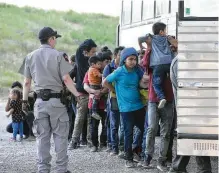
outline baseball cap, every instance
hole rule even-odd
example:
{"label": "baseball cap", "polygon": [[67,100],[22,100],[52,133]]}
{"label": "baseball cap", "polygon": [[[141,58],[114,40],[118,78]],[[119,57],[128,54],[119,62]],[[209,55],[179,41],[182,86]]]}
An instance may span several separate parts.
{"label": "baseball cap", "polygon": [[55,36],[57,38],[62,36],[58,34],[57,35],[57,31],[54,31],[52,28],[48,27],[43,27],[45,28],[41,29],[38,35],[38,37],[40,40],[47,39],[50,37]]}

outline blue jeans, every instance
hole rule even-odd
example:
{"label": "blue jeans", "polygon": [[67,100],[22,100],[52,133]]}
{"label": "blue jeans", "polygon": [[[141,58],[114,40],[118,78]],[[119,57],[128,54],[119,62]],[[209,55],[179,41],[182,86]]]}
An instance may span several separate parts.
{"label": "blue jeans", "polygon": [[145,117],[144,132],[142,142],[141,144],[141,141],[140,136],[141,138],[141,133],[140,129],[135,126],[134,130],[134,134],[133,145],[133,147],[132,145],[133,149],[138,148],[140,147],[142,150],[141,154],[142,158],[145,156],[146,140],[147,131],[148,125],[148,118],[147,109],[146,112]]}
{"label": "blue jeans", "polygon": [[134,131],[133,140],[132,148],[133,152],[137,153],[138,155],[140,153],[142,148],[141,147],[141,142],[143,138],[141,140],[142,134],[142,133],[138,127],[136,125],[133,130]]}
{"label": "blue jeans", "polygon": [[145,108],[143,108],[138,110],[130,112],[123,112],[121,113],[124,125],[124,134],[125,136],[124,140],[124,144],[125,158],[128,160],[133,160],[133,153],[132,149],[133,137],[133,130],[134,126],[136,126],[140,129],[141,133],[141,135],[140,139],[142,139],[144,129],[145,113]]}
{"label": "blue jeans", "polygon": [[159,158],[158,160],[159,162],[166,161],[167,157],[166,158],[170,140],[170,133],[172,125],[173,119],[173,103],[168,101],[163,109],[158,109],[157,107],[157,103],[153,102],[149,102],[148,105],[148,127],[146,141],[146,146],[145,155],[149,155],[152,157],[154,152],[155,138],[157,131],[159,123],[159,119],[160,121],[160,138],[161,136],[159,151]]}
{"label": "blue jeans", "polygon": [[19,131],[19,133],[21,138],[23,138],[23,122],[14,122],[12,123],[13,133],[13,138],[16,139],[16,137]]}
{"label": "blue jeans", "polygon": [[73,102],[72,104],[72,108],[74,112],[75,116],[76,116],[77,113],[77,109],[75,104]]}
{"label": "blue jeans", "polygon": [[124,151],[124,127],[123,120],[121,114],[120,115],[120,119],[119,134],[119,149],[120,151]]}
{"label": "blue jeans", "polygon": [[111,109],[110,114],[110,121],[111,137],[111,142],[112,150],[116,152],[118,152],[119,139],[118,134],[119,127],[120,121],[120,112],[118,111],[112,111]]}
{"label": "blue jeans", "polygon": [[164,92],[163,89],[163,82],[166,75],[166,74],[170,72],[170,64],[160,64],[162,65],[157,65],[153,67],[153,77],[152,82],[154,90],[160,100],[165,98]]}
{"label": "blue jeans", "polygon": [[107,110],[106,124],[107,130],[107,143],[108,147],[111,147],[111,136],[110,121],[110,108],[108,104],[107,103],[107,108],[106,106]]}

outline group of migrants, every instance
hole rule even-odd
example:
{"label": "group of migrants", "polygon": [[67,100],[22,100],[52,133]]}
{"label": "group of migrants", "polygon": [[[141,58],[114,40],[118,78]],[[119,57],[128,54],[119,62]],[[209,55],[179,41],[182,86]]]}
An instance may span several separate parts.
{"label": "group of migrants", "polygon": [[[83,145],[87,145],[93,153],[104,149],[111,156],[117,156],[121,159],[125,159],[125,166],[128,168],[139,166],[146,168],[151,168],[155,147],[155,137],[160,132],[159,155],[157,162],[157,169],[163,172],[167,171],[172,172],[186,172],[186,167],[189,161],[189,156],[178,156],[172,161],[173,156],[172,152],[176,115],[174,95],[176,99],[177,79],[177,40],[173,37],[166,34],[166,24],[158,22],[152,26],[153,34],[148,34],[138,39],[140,51],[132,47],[116,47],[113,52],[105,45],[98,53],[96,43],[91,39],[86,39],[78,48],[75,55],[69,56],[62,52],[55,50],[56,40],[60,35],[50,27],[45,27],[39,32],[40,48],[30,53],[25,59],[20,71],[25,77],[23,86],[17,82],[14,83],[10,92],[6,110],[12,117],[12,123],[7,127],[7,131],[13,132],[13,141],[17,140],[17,133],[21,134],[19,140],[23,140],[23,133],[27,139],[36,136],[37,145],[38,167],[38,173],[50,172],[51,165],[50,144],[51,135],[53,135],[57,157],[56,164],[58,173],[71,173],[67,169],[68,161],[67,150],[71,151],[78,148]],[[198,172],[207,173],[211,172],[210,157],[197,157]],[[30,109],[28,95],[30,91],[32,79],[34,82],[34,99],[35,97],[34,109]],[[65,86],[70,94],[63,100],[63,89]],[[25,123],[28,122],[28,130],[25,135]],[[21,93],[23,87],[23,98]]]}

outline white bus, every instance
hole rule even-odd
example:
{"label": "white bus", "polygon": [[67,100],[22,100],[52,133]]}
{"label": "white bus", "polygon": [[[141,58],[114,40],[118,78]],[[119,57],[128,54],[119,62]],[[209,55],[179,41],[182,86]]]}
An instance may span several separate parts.
{"label": "white bus", "polygon": [[179,13],[181,13],[181,18],[183,14],[185,20],[190,20],[194,17],[194,20],[201,17],[208,18],[218,16],[219,4],[218,0],[186,0],[182,1],[174,0],[155,0],[157,1],[151,0],[121,0],[121,7],[120,22],[117,29],[117,45],[129,47],[132,46],[139,50],[138,41],[138,37],[143,36],[148,33],[152,33],[152,27],[153,23],[160,21],[167,24],[167,30],[169,35],[177,36],[177,22],[179,19]]}
{"label": "white bus", "polygon": [[218,22],[219,0],[186,0],[182,1],[174,0],[122,0],[121,8],[120,24],[118,25],[117,38],[117,46],[134,47],[139,50],[138,37],[143,36],[148,33],[152,33],[152,24],[159,21],[167,24],[167,29],[168,35],[176,36],[178,40],[178,71],[177,110],[177,130],[178,134],[177,145],[177,154],[182,155],[211,156],[218,156],[219,147],[218,142],[218,70],[219,66],[218,61]]}

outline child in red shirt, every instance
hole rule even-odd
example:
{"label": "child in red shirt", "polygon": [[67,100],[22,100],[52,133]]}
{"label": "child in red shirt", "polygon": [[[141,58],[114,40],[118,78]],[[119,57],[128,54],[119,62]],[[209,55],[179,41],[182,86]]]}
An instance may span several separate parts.
{"label": "child in red shirt", "polygon": [[[102,75],[100,71],[102,66],[102,64],[101,59],[97,56],[91,56],[89,60],[90,67],[88,71],[88,78],[90,86],[92,89],[99,90],[103,87],[101,85],[102,81]],[[95,96],[93,97],[92,108],[92,112],[91,116],[96,119],[99,120],[101,120],[101,116],[97,113],[97,109],[98,103],[100,98],[99,98]]]}

